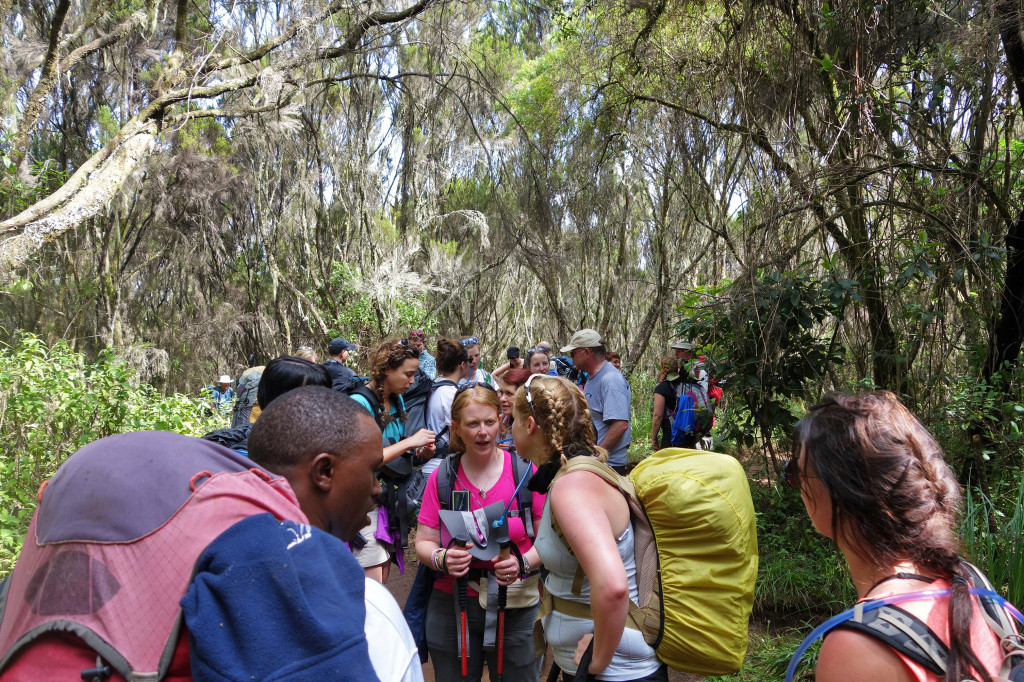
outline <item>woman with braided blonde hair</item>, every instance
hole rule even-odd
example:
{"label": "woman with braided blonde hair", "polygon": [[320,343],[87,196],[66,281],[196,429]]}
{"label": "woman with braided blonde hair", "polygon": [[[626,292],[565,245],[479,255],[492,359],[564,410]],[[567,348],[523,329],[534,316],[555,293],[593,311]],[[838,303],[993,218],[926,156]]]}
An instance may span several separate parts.
{"label": "woman with braided blonde hair", "polygon": [[[580,470],[563,472],[566,463],[574,457],[591,457],[605,463],[608,453],[597,445],[587,400],[574,384],[560,377],[533,375],[516,393],[512,431],[518,453],[539,467],[530,482],[530,489],[548,495],[534,547],[549,571],[543,585],[553,608],[542,620],[546,637],[565,682],[575,679],[577,668],[586,663],[587,679],[627,681],[667,681],[667,670],[639,631],[626,628],[629,599],[638,600],[633,543],[633,531],[627,502],[620,491],[593,472]],[[577,584],[577,568],[582,568],[584,579]]]}
{"label": "woman with braided blonde hair", "polygon": [[938,590],[942,596],[897,601],[897,607],[926,623],[949,650],[944,678],[868,634],[843,623],[829,634],[821,648],[816,671],[818,681],[958,682],[969,679],[992,682],[1003,658],[997,636],[992,632],[968,589],[969,570],[960,555],[955,525],[961,497],[959,485],[943,458],[942,449],[923,425],[891,392],[878,392],[859,395],[832,394],[813,407],[796,427],[793,456],[786,468],[786,482],[799,491],[816,531],[834,540],[846,558],[851,578],[862,602]]}

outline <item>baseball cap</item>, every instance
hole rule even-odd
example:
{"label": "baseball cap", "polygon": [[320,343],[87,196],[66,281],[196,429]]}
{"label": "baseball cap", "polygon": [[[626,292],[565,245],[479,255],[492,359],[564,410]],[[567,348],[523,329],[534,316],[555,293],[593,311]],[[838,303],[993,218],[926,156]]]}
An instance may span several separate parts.
{"label": "baseball cap", "polygon": [[590,348],[603,345],[599,334],[596,330],[590,329],[583,329],[576,332],[572,337],[568,345],[559,350],[563,353],[568,353],[578,348]]}
{"label": "baseball cap", "polygon": [[328,354],[332,356],[337,355],[345,350],[352,351],[356,350],[356,346],[345,339],[340,337],[332,339],[328,347]]}
{"label": "baseball cap", "polygon": [[696,346],[693,342],[685,340],[681,340],[672,344],[670,348],[674,349],[691,351],[691,352],[695,350]]}

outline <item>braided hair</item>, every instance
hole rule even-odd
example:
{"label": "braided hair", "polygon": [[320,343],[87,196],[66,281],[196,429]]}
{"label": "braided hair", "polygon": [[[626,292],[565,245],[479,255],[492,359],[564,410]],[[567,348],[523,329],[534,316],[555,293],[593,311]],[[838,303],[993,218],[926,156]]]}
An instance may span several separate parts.
{"label": "braided hair", "polygon": [[[406,360],[419,358],[419,351],[400,340],[385,340],[372,351],[370,358],[370,377],[371,381],[369,387],[376,395],[382,406],[385,402],[383,387],[388,372],[398,370]],[[399,410],[400,400],[391,400],[392,404],[396,409],[398,419],[404,422],[408,420],[408,414],[403,410]],[[384,414],[381,421],[384,426],[395,420],[396,415]]]}
{"label": "braided hair", "polygon": [[526,386],[519,387],[515,399],[515,409],[523,415],[529,415],[534,417],[546,441],[550,461],[558,457],[565,463],[567,456],[585,452],[591,454],[603,462],[607,460],[608,452],[596,444],[596,434],[591,420],[589,406],[582,392],[575,385],[564,378],[536,375],[529,384],[532,407],[526,397]]}
{"label": "braided hair", "polygon": [[[961,503],[960,486],[943,458],[943,452],[928,430],[891,392],[883,391],[857,395],[833,394],[816,404],[796,427],[793,456],[805,455],[802,467],[819,479],[829,494],[832,512],[832,538],[841,539],[880,571],[904,561],[951,581],[952,590],[948,607],[950,642],[945,682],[958,682],[978,674],[986,682],[993,682],[970,646],[970,626],[973,610],[955,527]],[[814,499],[809,487],[802,487],[805,495]]]}

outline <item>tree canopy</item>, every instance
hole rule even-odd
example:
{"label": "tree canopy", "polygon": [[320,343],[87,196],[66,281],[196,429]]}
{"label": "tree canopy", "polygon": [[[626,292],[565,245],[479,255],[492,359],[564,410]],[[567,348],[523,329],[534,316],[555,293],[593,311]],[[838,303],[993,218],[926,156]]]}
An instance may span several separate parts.
{"label": "tree canopy", "polygon": [[268,357],[337,334],[369,340],[423,326],[444,335],[479,334],[492,361],[506,345],[567,336],[584,325],[599,329],[629,367],[650,366],[675,334],[692,334],[749,387],[751,412],[769,429],[778,396],[812,397],[824,390],[865,384],[892,389],[917,406],[941,405],[960,375],[1010,396],[1005,365],[1017,361],[1024,329],[1024,268],[1020,124],[1024,59],[1019,6],[1004,0],[982,3],[911,0],[891,2],[604,2],[407,0],[279,3],[28,0],[1,3],[0,88],[7,123],[0,176],[0,314],[7,334],[25,329],[94,352],[107,345],[162,349],[170,355],[167,379],[174,388],[242,365],[249,352]]}

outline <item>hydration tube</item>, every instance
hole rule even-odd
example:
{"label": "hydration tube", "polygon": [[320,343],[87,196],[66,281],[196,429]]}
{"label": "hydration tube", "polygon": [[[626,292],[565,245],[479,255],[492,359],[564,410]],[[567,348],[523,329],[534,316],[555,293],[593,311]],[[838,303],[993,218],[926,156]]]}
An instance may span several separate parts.
{"label": "hydration tube", "polygon": [[513,502],[516,498],[524,482],[527,480],[528,476],[524,475],[517,486],[506,507],[502,515],[497,519],[492,522],[492,528],[500,528],[504,523]]}
{"label": "hydration tube", "polygon": [[[785,682],[792,682],[798,666],[803,657],[812,644],[829,631],[841,623],[852,618],[857,609],[867,612],[885,606],[902,602],[929,599],[936,599],[947,596],[952,592],[949,588],[941,590],[928,590],[902,594],[892,595],[860,604],[829,619],[817,627],[805,638],[792,657],[786,672]],[[1024,615],[1015,606],[993,591],[981,588],[969,587],[969,593],[978,596],[983,596],[993,600],[1006,610],[1019,622],[1024,624]]]}

